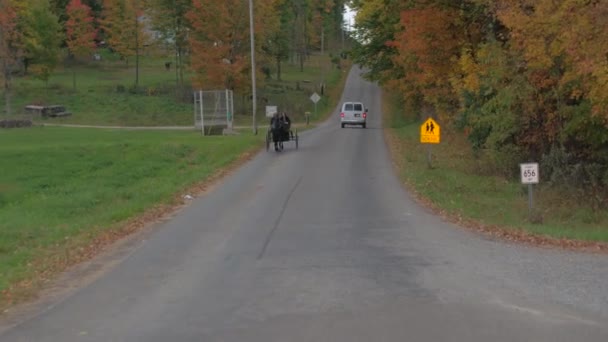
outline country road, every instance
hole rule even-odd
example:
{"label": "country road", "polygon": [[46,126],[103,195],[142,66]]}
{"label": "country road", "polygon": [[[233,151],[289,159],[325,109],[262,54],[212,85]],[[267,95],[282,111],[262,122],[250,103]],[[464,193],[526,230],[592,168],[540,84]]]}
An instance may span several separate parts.
{"label": "country road", "polygon": [[299,151],[290,142],[283,153],[263,152],[207,195],[199,198],[138,242],[122,261],[100,278],[33,317],[4,331],[0,338],[2,342],[140,341],[145,342],[187,341],[238,341],[253,342],[284,341],[510,341],[608,341],[608,257],[534,248],[492,241],[445,222],[414,202],[402,188],[391,166],[381,127],[381,88],[360,78],[360,69],[352,68],[342,100],[362,100],[370,109],[368,128],[340,128],[337,114],[318,128],[302,133]]}

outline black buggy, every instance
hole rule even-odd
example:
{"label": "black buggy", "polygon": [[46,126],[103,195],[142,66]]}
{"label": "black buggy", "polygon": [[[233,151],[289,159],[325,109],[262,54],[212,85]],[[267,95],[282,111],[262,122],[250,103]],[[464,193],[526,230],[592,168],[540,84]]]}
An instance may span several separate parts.
{"label": "black buggy", "polygon": [[299,139],[297,129],[291,130],[291,122],[288,116],[284,113],[281,114],[276,114],[271,118],[270,125],[266,138],[266,146],[267,152],[270,148],[271,142],[275,143],[274,144],[274,149],[278,152],[283,151],[284,147],[284,142],[293,141],[295,142],[295,148],[298,149],[298,145]]}

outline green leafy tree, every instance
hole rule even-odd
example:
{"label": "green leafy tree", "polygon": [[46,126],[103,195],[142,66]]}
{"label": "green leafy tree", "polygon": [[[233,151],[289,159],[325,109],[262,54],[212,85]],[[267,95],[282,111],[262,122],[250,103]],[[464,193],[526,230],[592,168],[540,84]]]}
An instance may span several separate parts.
{"label": "green leafy tree", "polygon": [[387,43],[395,40],[396,35],[399,31],[400,13],[404,8],[403,1],[397,0],[371,0],[367,1],[359,1],[351,3],[352,7],[357,10],[356,21],[354,28],[354,37],[356,42],[352,51],[354,61],[370,70],[366,75],[369,79],[379,81],[383,83],[393,80],[398,79],[403,76],[403,71],[393,61],[398,52],[396,47]]}
{"label": "green leafy tree", "polygon": [[161,35],[160,39],[171,45],[175,56],[176,83],[181,86],[184,82],[184,71],[186,63],[184,59],[189,51],[188,33],[191,28],[190,21],[186,18],[186,14],[192,10],[192,0],[149,0],[148,9],[151,16],[153,26]]}
{"label": "green leafy tree", "polygon": [[32,64],[31,71],[40,79],[47,83],[50,76],[59,62],[60,46],[63,38],[62,29],[58,21],[58,17],[50,11],[50,4],[48,0],[31,0],[31,5],[24,14],[24,22],[23,31],[25,54]]}
{"label": "green leafy tree", "polygon": [[139,81],[139,58],[144,47],[149,40],[148,35],[144,29],[143,17],[145,8],[143,0],[105,0],[102,14],[101,25],[109,46],[125,60],[128,66],[129,58],[135,57],[135,85],[137,88]]}

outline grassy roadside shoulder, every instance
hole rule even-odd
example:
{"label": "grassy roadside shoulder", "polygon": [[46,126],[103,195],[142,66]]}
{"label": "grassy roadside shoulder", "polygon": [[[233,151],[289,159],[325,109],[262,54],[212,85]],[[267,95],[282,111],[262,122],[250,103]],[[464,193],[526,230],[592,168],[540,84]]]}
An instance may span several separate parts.
{"label": "grassy roadside shoulder", "polygon": [[442,127],[441,144],[432,146],[433,166],[430,170],[426,162],[427,146],[419,143],[419,129],[421,122],[404,119],[403,111],[389,92],[385,91],[383,104],[385,135],[390,152],[400,177],[417,199],[451,221],[461,225],[495,237],[537,245],[589,250],[591,251],[608,250],[608,213],[595,211],[555,190],[541,185],[535,191],[535,206],[543,221],[539,223],[529,222],[527,195],[526,188],[514,180],[483,174],[480,170],[483,162],[475,158],[463,134],[451,133],[446,127]]}
{"label": "grassy roadside shoulder", "polygon": [[133,220],[152,219],[182,203],[181,195],[201,186],[220,171],[228,168],[259,149],[263,137],[249,134],[227,137],[213,136],[202,139],[197,132],[176,132],[136,131],[37,127],[26,130],[5,131],[0,136],[0,158],[5,161],[0,178],[0,287],[2,293],[1,307],[28,296],[57,272],[90,256],[104,244],[128,234],[133,228]]}

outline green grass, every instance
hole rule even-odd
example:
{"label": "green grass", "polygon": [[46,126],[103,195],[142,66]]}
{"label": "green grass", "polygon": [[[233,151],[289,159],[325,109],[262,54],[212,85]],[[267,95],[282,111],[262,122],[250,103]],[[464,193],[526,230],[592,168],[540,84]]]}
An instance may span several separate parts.
{"label": "green grass", "polygon": [[399,151],[397,156],[402,178],[419,194],[450,214],[460,216],[487,225],[493,225],[511,229],[520,229],[532,233],[558,238],[608,242],[608,213],[604,211],[595,211],[583,203],[572,198],[567,194],[545,186],[535,187],[535,215],[542,217],[542,223],[531,223],[529,219],[527,189],[516,181],[489,175],[485,170],[484,160],[474,158],[470,147],[462,135],[442,126],[442,144],[432,146],[432,169],[428,168],[426,160],[427,146],[419,143],[419,129],[421,122],[414,122],[404,119],[404,114],[387,95],[384,101],[388,117],[387,121],[390,133],[395,137],[399,147],[393,150]]}
{"label": "green grass", "polygon": [[[124,62],[108,60],[100,62],[91,62],[76,67],[76,91],[73,87],[73,68],[59,68],[52,76],[47,85],[31,76],[18,78],[14,80],[12,100],[14,111],[19,114],[27,104],[64,105],[73,115],[67,118],[43,119],[38,121],[58,123],[137,126],[182,125],[193,125],[193,111],[191,102],[178,99],[175,92],[175,70],[166,71],[164,67],[165,58],[153,57],[142,57],[140,72],[139,91],[135,93],[130,92],[135,80],[135,69],[132,62],[127,66]],[[2,98],[0,104],[3,110],[4,103]]]}
{"label": "green grass", "polygon": [[163,132],[54,128],[47,127],[0,131],[0,159],[4,161],[0,179],[0,292],[12,283],[29,275],[27,265],[46,250],[78,235],[112,229],[119,223],[139,214],[155,204],[168,202],[174,194],[203,179],[236,159],[241,153],[261,145],[263,135],[254,136],[249,134],[228,137],[216,136],[201,138],[198,132]]}
{"label": "green grass", "polygon": [[[140,126],[184,126],[193,125],[193,105],[188,95],[176,96],[175,83],[175,69],[165,70],[164,63],[172,58],[152,57],[141,57],[139,87],[136,92],[131,92],[135,79],[135,70],[133,61],[128,65],[105,52],[103,62],[88,62],[73,69],[60,67],[51,77],[47,84],[30,76],[15,79],[13,85],[12,106],[15,113],[20,113],[26,105],[33,104],[52,105],[63,105],[74,115],[64,118],[36,119],[40,122],[74,124]],[[326,94],[338,87],[343,72],[332,66],[329,55],[311,55],[302,72],[297,65],[287,62],[283,64],[282,81],[277,81],[274,72],[271,79],[258,81],[258,117],[263,118],[266,105],[277,105],[281,109],[291,113],[294,120],[304,122],[304,112],[314,113],[314,105],[309,98],[313,91],[320,92],[320,82],[326,82]],[[235,98],[235,125],[251,125],[251,101],[248,96],[237,92]],[[325,95],[318,105],[316,120],[330,105],[332,101]],[[190,85],[191,74],[187,72],[185,76],[185,84]],[[73,87],[73,70],[76,70],[76,91]],[[0,97],[0,111],[4,110],[4,98]]]}

